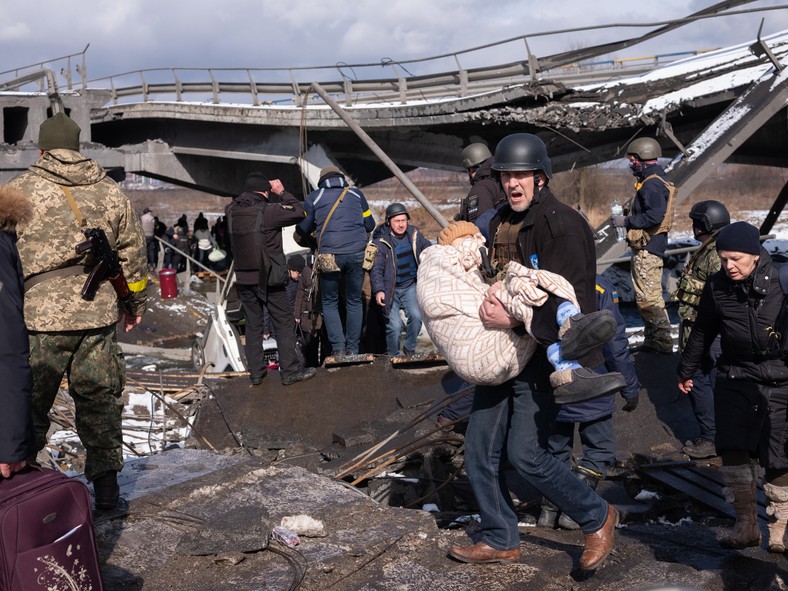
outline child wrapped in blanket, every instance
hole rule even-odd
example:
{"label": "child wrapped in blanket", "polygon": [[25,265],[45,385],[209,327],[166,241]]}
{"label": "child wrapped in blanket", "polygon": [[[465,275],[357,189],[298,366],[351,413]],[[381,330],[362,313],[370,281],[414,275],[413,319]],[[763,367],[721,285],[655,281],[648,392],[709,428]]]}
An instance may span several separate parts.
{"label": "child wrapped in blanket", "polygon": [[[523,323],[527,334],[517,334],[516,329],[487,329],[482,323],[478,311],[490,288],[479,269],[482,262],[481,250],[485,244],[485,239],[475,226],[468,222],[457,222],[442,231],[437,244],[422,252],[417,281],[417,295],[425,327],[437,349],[446,359],[451,368],[464,380],[475,385],[497,385],[515,377],[523,370],[535,351],[537,343],[529,331],[534,309],[544,303],[551,293],[567,301],[558,308],[556,320],[561,327],[572,316],[580,312],[573,287],[561,276],[547,271],[531,269],[510,261],[496,295],[509,314]],[[550,377],[556,402],[561,404],[591,399],[624,388],[625,381],[621,373],[595,374],[583,381],[581,388],[569,375],[573,369],[582,367],[574,360],[561,359],[561,340],[547,346],[548,358],[556,370]]]}

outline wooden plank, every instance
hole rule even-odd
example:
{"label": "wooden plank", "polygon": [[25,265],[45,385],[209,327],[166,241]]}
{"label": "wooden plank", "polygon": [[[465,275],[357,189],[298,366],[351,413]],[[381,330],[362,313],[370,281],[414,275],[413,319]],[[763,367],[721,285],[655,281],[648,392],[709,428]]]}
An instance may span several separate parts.
{"label": "wooden plank", "polygon": [[356,354],[354,355],[339,355],[326,357],[324,363],[325,367],[335,367],[353,365],[371,363],[374,361],[374,354]]}
{"label": "wooden plank", "polygon": [[446,361],[444,356],[437,354],[429,353],[431,354],[405,355],[395,356],[390,359],[391,363],[394,368],[425,367],[428,367],[440,365],[446,365]]}

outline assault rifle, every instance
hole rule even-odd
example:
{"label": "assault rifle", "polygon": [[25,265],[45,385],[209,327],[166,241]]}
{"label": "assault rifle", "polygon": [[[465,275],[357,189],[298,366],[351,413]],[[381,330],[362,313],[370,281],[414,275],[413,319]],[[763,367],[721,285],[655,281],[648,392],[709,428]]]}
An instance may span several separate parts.
{"label": "assault rifle", "polygon": [[104,230],[100,228],[88,228],[83,230],[87,240],[75,246],[75,251],[80,254],[90,249],[96,264],[86,280],[81,292],[81,297],[87,301],[92,301],[102,281],[106,279],[111,283],[117,295],[124,310],[128,315],[132,315],[132,299],[128,284],[118,260],[116,252],[111,248]]}

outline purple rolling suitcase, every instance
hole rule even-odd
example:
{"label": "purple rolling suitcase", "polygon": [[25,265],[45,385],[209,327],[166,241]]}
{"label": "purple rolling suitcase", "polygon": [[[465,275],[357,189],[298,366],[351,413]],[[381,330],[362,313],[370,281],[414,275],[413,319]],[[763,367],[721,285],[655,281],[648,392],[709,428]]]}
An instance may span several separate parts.
{"label": "purple rolling suitcase", "polygon": [[0,591],[99,591],[103,589],[98,560],[93,525],[90,494],[86,485],[57,471],[45,468],[34,468],[15,474],[9,479],[0,479]]}

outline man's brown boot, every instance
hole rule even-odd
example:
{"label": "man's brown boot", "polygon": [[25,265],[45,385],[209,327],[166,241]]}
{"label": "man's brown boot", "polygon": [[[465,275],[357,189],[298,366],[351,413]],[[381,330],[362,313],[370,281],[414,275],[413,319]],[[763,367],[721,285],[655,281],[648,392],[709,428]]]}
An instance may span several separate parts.
{"label": "man's brown boot", "polygon": [[727,500],[733,504],[735,510],[736,518],[733,531],[720,539],[720,546],[728,548],[739,549],[761,545],[761,534],[757,520],[756,482],[751,466],[747,464],[734,466],[722,466],[720,470],[726,485],[724,490]]}
{"label": "man's brown boot", "polygon": [[605,560],[612,550],[614,542],[614,533],[619,521],[619,515],[615,508],[610,504],[606,521],[600,529],[592,534],[585,534],[585,547],[579,562],[579,569],[588,571],[596,569]]}
{"label": "man's brown boot", "polygon": [[505,550],[498,550],[490,546],[483,542],[479,542],[469,547],[454,546],[450,549],[448,554],[452,557],[462,562],[479,564],[486,563],[513,562],[518,562],[520,555],[520,548]]}

